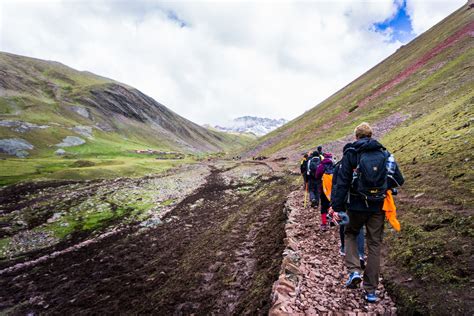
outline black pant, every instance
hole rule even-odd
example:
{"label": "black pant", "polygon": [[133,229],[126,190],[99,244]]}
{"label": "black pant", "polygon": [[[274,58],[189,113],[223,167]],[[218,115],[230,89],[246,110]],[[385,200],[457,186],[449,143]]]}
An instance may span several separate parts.
{"label": "black pant", "polygon": [[324,192],[322,192],[320,193],[321,203],[321,214],[324,214],[328,213],[328,210],[330,206],[330,202],[327,198]]}

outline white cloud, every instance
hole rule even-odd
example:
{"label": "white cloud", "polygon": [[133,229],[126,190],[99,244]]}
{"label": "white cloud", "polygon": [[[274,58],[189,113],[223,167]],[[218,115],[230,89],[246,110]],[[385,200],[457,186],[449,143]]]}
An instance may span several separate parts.
{"label": "white cloud", "polygon": [[449,15],[466,3],[466,0],[452,0],[448,1],[444,0],[407,0],[407,10],[411,20],[414,32],[418,35],[424,32]]}
{"label": "white cloud", "polygon": [[[320,102],[396,50],[402,43],[389,43],[387,34],[373,32],[371,25],[394,15],[398,7],[392,0],[364,2],[337,1],[297,2],[178,1],[172,2],[144,1],[15,1],[3,0],[0,5],[3,14],[0,27],[0,50],[44,59],[55,60],[81,70],[87,70],[124,82],[141,90],[178,113],[198,123],[220,123],[241,115],[256,115],[274,118],[293,118]],[[429,25],[425,18],[420,18],[419,8],[413,4],[411,17],[417,25]],[[188,26],[182,28],[179,21],[170,18],[170,10]],[[442,15],[448,15],[445,8],[435,11]]]}

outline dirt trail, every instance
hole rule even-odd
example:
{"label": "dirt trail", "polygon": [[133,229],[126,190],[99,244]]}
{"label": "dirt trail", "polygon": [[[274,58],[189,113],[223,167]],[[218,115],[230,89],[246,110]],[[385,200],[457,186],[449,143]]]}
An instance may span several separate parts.
{"label": "dirt trail", "polygon": [[282,274],[274,286],[274,304],[269,314],[274,315],[294,314],[309,315],[396,315],[395,305],[381,283],[377,291],[379,298],[377,304],[369,304],[363,299],[363,289],[350,290],[344,287],[347,275],[343,262],[343,257],[339,255],[339,236],[338,227],[334,227],[327,231],[320,231],[319,211],[303,207],[303,190],[291,192],[287,204],[287,211],[289,215],[288,223],[285,228],[287,234],[285,256],[283,261]]}
{"label": "dirt trail", "polygon": [[163,224],[147,229],[132,225],[96,242],[38,263],[31,268],[19,269],[4,273],[0,280],[0,309],[3,313],[17,315],[34,314],[108,314],[126,311],[130,314],[158,313],[163,315],[200,314],[265,314],[269,310],[271,285],[277,276],[283,250],[284,226],[285,217],[282,211],[289,186],[288,180],[267,171],[259,170],[254,166],[240,171],[239,167],[224,169],[213,169],[205,184],[181,202],[163,218]]}

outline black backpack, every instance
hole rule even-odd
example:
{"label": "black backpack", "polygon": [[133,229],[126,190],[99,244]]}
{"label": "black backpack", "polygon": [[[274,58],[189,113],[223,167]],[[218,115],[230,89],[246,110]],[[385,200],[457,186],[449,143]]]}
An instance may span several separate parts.
{"label": "black backpack", "polygon": [[368,201],[375,202],[380,202],[384,200],[386,196],[386,192],[388,188],[387,183],[387,178],[388,174],[386,166],[388,157],[389,156],[387,151],[383,149],[377,150],[357,152],[357,166],[353,173],[352,187],[354,191],[363,197],[368,205]]}
{"label": "black backpack", "polygon": [[315,177],[317,169],[321,162],[321,160],[319,156],[314,156],[316,157],[313,157],[309,160],[307,174],[312,176]]}
{"label": "black backpack", "polygon": [[306,173],[307,171],[307,159],[303,159],[301,162],[300,166],[300,170],[302,174]]}

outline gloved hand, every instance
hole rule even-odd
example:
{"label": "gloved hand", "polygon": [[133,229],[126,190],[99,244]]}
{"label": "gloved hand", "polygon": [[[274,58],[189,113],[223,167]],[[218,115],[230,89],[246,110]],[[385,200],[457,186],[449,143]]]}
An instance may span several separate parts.
{"label": "gloved hand", "polygon": [[334,211],[332,207],[333,206],[329,207],[328,211],[328,215],[329,217],[333,217]]}
{"label": "gloved hand", "polygon": [[349,222],[349,216],[345,213],[347,212],[334,212],[333,217],[333,221],[338,225],[347,225]]}

